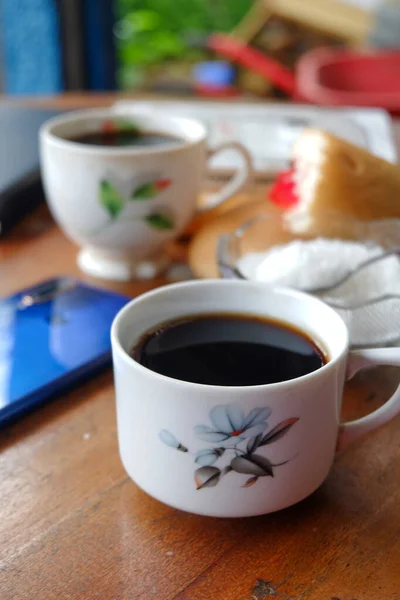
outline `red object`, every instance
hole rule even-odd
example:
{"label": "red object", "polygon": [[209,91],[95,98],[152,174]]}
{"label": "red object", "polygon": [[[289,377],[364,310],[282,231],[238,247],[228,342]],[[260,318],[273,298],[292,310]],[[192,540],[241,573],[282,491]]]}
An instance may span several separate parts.
{"label": "red object", "polygon": [[107,120],[105,120],[102,124],[102,129],[103,133],[114,133],[116,130],[115,124],[113,120],[109,119]]}
{"label": "red object", "polygon": [[167,189],[171,184],[171,180],[169,179],[158,179],[160,180],[156,180],[154,183],[155,188],[160,191]]}
{"label": "red object", "polygon": [[279,88],[291,96],[295,95],[296,91],[296,82],[293,73],[288,69],[266,55],[228,36],[219,34],[214,34],[208,38],[208,47],[218,53],[238,64],[260,74],[273,83]]}
{"label": "red object", "polygon": [[368,53],[363,54],[322,48],[305,53],[299,60],[296,67],[296,76],[299,94],[309,98],[313,102],[323,105],[378,106],[395,113],[400,112],[400,51],[391,51]]}
{"label": "red object", "polygon": [[212,97],[232,97],[240,95],[240,91],[233,86],[226,86],[222,87],[202,84],[200,83],[195,83],[193,87],[195,93],[201,96]]}
{"label": "red object", "polygon": [[293,177],[294,173],[294,168],[279,173],[268,195],[269,199],[275,204],[283,207],[288,208],[296,204],[299,199],[295,191],[295,185]]}
{"label": "red object", "polygon": [[298,61],[294,74],[288,69],[264,54],[228,36],[217,34],[209,37],[208,45],[211,49],[238,64],[262,75],[295,100],[321,105],[352,106],[372,106],[381,107],[394,114],[400,114],[400,51],[383,51],[367,53],[350,52],[339,49],[321,48],[305,53]]}

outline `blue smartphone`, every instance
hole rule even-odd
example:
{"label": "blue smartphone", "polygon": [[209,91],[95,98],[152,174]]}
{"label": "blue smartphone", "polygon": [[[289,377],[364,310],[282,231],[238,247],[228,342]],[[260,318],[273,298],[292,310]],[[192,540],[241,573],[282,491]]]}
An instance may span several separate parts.
{"label": "blue smartphone", "polygon": [[56,278],[39,284],[0,301],[0,426],[20,416],[29,410],[88,378],[111,364],[110,327],[117,312],[129,301],[128,297],[89,286],[71,278]]}

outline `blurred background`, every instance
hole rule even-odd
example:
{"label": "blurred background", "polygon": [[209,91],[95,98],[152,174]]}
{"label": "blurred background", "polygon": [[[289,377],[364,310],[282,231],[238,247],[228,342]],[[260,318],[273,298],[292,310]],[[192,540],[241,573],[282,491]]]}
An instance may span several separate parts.
{"label": "blurred background", "polygon": [[163,94],[214,96],[251,95],[269,98],[284,98],[288,91],[265,76],[214,50],[208,37],[214,33],[228,33],[247,47],[257,49],[283,66],[293,69],[302,54],[311,49],[322,46],[339,46],[352,49],[367,48],[395,48],[400,46],[400,0],[49,0],[0,0],[1,35],[0,52],[1,89],[4,94],[31,95],[48,95],[70,90],[113,90],[153,92]]}

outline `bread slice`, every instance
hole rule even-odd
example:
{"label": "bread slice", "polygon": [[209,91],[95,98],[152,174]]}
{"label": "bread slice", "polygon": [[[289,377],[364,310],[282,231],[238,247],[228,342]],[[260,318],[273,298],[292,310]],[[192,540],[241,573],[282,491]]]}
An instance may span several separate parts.
{"label": "bread slice", "polygon": [[400,218],[400,167],[375,156],[363,149],[321,130],[315,129],[306,129],[299,137],[294,145],[293,154],[295,192],[299,201],[285,213],[291,224],[291,230],[299,233],[314,229],[317,223],[329,219],[331,215],[339,215],[365,221],[389,218]]}

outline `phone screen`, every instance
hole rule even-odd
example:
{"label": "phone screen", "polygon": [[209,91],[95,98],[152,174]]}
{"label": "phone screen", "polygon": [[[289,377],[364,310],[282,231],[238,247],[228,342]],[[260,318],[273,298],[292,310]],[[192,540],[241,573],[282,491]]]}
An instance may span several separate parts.
{"label": "phone screen", "polygon": [[129,299],[120,295],[90,287],[70,279],[55,279],[0,301],[0,415],[2,409],[36,395],[46,396],[46,392],[57,390],[57,383],[75,373],[81,373],[100,361],[110,360],[110,327],[115,316],[120,309]]}

